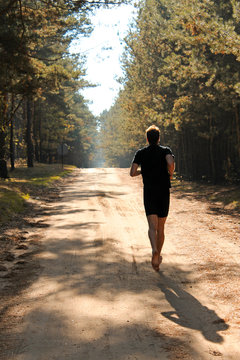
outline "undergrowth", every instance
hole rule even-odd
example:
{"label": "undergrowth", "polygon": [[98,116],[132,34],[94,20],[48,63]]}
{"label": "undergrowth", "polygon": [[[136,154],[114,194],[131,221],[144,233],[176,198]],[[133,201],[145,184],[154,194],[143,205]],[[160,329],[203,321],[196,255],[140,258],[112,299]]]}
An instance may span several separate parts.
{"label": "undergrowth", "polygon": [[45,164],[36,164],[33,168],[29,168],[25,165],[19,166],[13,171],[9,173],[11,179],[7,180],[0,180],[0,224],[6,222],[12,218],[17,214],[23,212],[26,205],[26,200],[40,192],[42,193],[48,189],[53,183],[71,173],[75,167],[65,164],[63,169],[61,165],[55,164],[51,165]]}
{"label": "undergrowth", "polygon": [[172,185],[174,192],[180,196],[194,197],[204,201],[208,201],[213,204],[223,207],[221,208],[227,210],[236,212],[240,212],[240,189],[238,185],[217,185],[209,184],[205,182],[200,182],[188,181],[177,178],[173,178]]}

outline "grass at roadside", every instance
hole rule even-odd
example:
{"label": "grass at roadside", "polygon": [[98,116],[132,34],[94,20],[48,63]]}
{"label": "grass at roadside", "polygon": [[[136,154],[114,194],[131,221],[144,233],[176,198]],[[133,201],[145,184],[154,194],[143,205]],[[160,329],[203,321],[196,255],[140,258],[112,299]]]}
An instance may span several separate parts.
{"label": "grass at roadside", "polygon": [[15,190],[11,190],[7,188],[3,188],[0,182],[0,223],[3,223],[9,220],[12,216],[12,215],[20,212],[23,211],[25,205],[24,194],[22,194]]}
{"label": "grass at roadside", "polygon": [[10,174],[11,180],[0,180],[0,224],[6,222],[12,218],[15,214],[20,213],[25,209],[26,201],[30,196],[34,196],[44,192],[56,181],[71,173],[75,167],[65,164],[63,169],[61,165],[55,164],[51,165],[43,164],[36,164],[33,168],[29,168],[23,165],[17,168],[12,172]]}
{"label": "grass at roadside", "polygon": [[182,180],[175,178],[172,182],[172,187],[174,188],[174,192],[180,196],[194,197],[200,200],[208,201],[212,204],[221,207],[225,211],[237,213],[240,213],[240,190],[239,185],[216,185],[204,183],[193,182]]}

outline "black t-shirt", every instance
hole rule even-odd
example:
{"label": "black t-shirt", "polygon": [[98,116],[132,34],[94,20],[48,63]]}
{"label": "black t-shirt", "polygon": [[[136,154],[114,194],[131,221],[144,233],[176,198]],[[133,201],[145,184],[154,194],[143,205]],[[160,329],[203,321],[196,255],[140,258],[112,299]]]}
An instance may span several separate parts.
{"label": "black t-shirt", "polygon": [[144,186],[149,187],[147,186],[153,187],[157,186],[158,187],[171,188],[170,178],[167,167],[166,155],[169,154],[173,156],[172,152],[170,148],[154,144],[155,145],[150,145],[139,150],[136,153],[132,162],[141,165],[141,170]]}

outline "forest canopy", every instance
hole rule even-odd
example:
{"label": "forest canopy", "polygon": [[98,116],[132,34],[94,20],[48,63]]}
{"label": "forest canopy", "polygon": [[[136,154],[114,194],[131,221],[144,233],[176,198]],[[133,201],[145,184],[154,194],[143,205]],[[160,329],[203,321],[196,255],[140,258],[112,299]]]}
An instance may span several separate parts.
{"label": "forest canopy", "polygon": [[89,12],[97,7],[114,5],[123,2],[114,0],[110,1],[106,0],[99,1],[71,0],[0,0],[0,160],[4,161],[10,158],[12,170],[15,165],[15,158],[27,158],[28,167],[33,167],[34,160],[49,163],[57,160],[57,150],[59,143],[67,143],[69,149],[68,162],[81,166],[89,166],[92,160],[96,135],[96,119],[89,110],[86,102],[83,97],[79,94],[79,90],[90,85],[85,79],[84,57],[80,54],[76,55],[70,54],[69,49],[72,40],[79,35],[87,36],[91,33],[92,29],[89,19]]}

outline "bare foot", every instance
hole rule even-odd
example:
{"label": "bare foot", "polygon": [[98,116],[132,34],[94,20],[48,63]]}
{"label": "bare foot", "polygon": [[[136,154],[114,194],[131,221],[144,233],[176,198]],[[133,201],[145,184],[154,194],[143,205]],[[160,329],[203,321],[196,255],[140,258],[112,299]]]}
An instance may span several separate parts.
{"label": "bare foot", "polygon": [[154,253],[153,251],[152,258],[152,266],[155,271],[159,271],[159,255],[157,251],[155,251]]}

